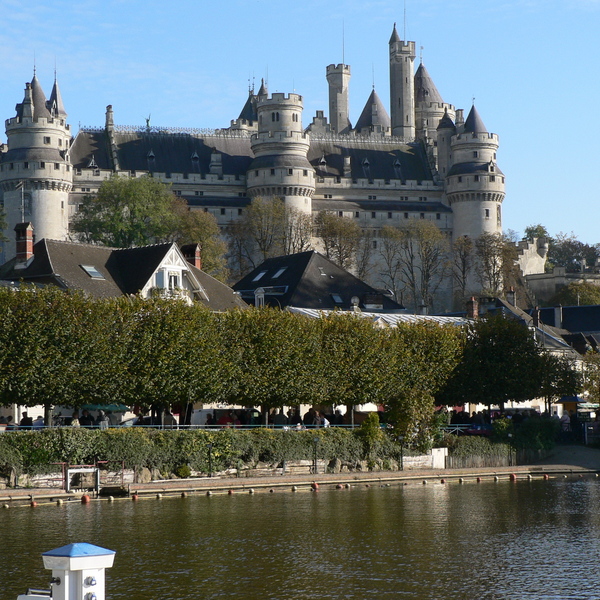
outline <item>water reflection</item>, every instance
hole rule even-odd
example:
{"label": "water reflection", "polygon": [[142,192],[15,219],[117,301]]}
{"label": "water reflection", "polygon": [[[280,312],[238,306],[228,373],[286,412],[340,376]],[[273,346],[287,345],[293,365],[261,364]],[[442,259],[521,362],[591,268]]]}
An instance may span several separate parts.
{"label": "water reflection", "polygon": [[351,490],[223,496],[131,501],[4,511],[0,557],[3,575],[2,599],[13,600],[28,587],[47,587],[48,573],[42,568],[41,552],[72,542],[91,542],[117,551],[115,566],[106,574],[110,600],[181,600],[189,598],[288,599],[386,599],[390,598],[469,600],[600,599],[595,571],[599,556],[600,482],[590,479],[485,483],[412,485],[383,488],[356,487]]}

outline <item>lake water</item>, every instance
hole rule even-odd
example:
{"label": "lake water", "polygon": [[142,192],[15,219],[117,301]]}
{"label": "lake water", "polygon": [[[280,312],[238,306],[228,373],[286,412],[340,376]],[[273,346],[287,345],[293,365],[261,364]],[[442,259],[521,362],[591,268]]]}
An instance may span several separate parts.
{"label": "lake water", "polygon": [[121,501],[0,510],[0,600],[14,600],[29,587],[47,588],[50,572],[43,569],[41,553],[72,542],[88,542],[117,551],[114,568],[107,570],[107,598],[112,600],[259,599],[326,599],[495,600],[600,599],[600,480],[571,478],[534,481],[399,485],[385,488],[358,485],[348,490],[322,490],[317,493],[289,492],[201,496]]}

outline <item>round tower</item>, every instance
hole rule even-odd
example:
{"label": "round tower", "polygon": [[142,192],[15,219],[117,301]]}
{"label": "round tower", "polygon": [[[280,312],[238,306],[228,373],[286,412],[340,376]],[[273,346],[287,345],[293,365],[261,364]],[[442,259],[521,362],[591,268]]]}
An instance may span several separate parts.
{"label": "round tower", "polygon": [[312,196],[315,190],[315,172],[307,157],[309,146],[309,136],[302,131],[302,111],[303,107],[302,96],[295,94],[275,93],[271,95],[259,95],[257,100],[258,132],[251,137],[251,147],[255,157],[247,170],[247,190],[250,197],[278,197],[284,200],[286,207],[292,207],[309,214],[312,212]]}
{"label": "round tower", "polygon": [[[451,139],[449,168],[446,178],[446,196],[453,211],[453,235],[455,240],[464,235],[475,239],[484,233],[502,233],[501,205],[505,196],[505,177],[496,164],[496,153],[499,146],[497,134],[488,133],[474,105],[462,128]],[[448,133],[450,128],[445,128],[440,134]]]}
{"label": "round tower", "polygon": [[392,129],[392,135],[411,140],[415,137],[415,113],[414,78],[415,42],[406,42],[401,40],[394,24],[392,35],[389,42],[390,56],[390,110]]}
{"label": "round tower", "polygon": [[[47,100],[35,74],[31,83],[26,84],[24,101],[16,106],[16,116],[5,121],[8,150],[0,158],[0,188],[2,192],[7,228],[4,233],[9,240],[14,239],[14,228],[18,223],[32,222],[37,240],[44,238],[63,240],[68,238],[68,200],[72,185],[72,171],[69,159],[69,150],[71,135],[57,82],[55,81],[50,100]],[[15,245],[10,243],[6,245],[6,259],[12,258],[15,254]]]}

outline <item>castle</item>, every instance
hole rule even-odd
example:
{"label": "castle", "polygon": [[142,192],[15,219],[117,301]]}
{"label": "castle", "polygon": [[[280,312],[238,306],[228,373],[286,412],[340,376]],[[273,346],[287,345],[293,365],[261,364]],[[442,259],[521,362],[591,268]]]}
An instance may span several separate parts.
{"label": "castle", "polygon": [[[371,235],[376,248],[378,231],[385,225],[402,225],[413,219],[431,219],[452,241],[461,236],[476,238],[485,232],[502,232],[502,204],[505,194],[505,177],[496,162],[498,135],[488,132],[474,105],[467,114],[444,101],[423,63],[414,71],[415,42],[400,40],[395,24],[389,43],[390,77],[390,112],[373,89],[355,126],[349,120],[350,65],[329,65],[326,70],[329,93],[329,116],[319,110],[307,126],[303,125],[303,97],[297,94],[269,93],[264,81],[257,94],[251,90],[238,118],[220,130],[193,130],[115,126],[112,106],[107,106],[104,128],[82,128],[73,139],[57,80],[47,100],[35,73],[14,116],[6,121],[7,144],[0,158],[0,186],[7,224],[6,236],[12,240],[14,227],[21,222],[32,221],[36,238],[69,239],[69,222],[85,195],[96,192],[103,181],[115,173],[133,178],[148,174],[170,184],[175,194],[182,197],[192,209],[212,212],[222,228],[239,218],[254,197],[280,196],[286,204],[308,214],[325,210],[352,219]],[[14,255],[13,244],[6,244],[6,259]]]}

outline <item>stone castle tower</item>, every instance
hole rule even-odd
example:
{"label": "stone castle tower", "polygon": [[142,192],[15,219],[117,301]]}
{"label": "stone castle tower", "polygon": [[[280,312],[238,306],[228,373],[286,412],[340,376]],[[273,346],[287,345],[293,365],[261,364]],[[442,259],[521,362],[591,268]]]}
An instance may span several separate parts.
{"label": "stone castle tower", "polygon": [[[68,212],[69,194],[72,188],[73,174],[69,158],[71,134],[57,81],[55,80],[50,98],[48,101],[34,72],[33,80],[26,85],[23,102],[16,106],[16,116],[6,120],[7,152],[3,155],[0,170],[0,180],[7,225],[7,236],[11,240],[16,224],[28,221],[34,223],[34,232],[37,239],[47,238],[63,240],[68,238]],[[5,258],[15,256],[14,244],[7,244]]]}
{"label": "stone castle tower", "polygon": [[310,214],[312,210],[311,198],[315,190],[314,170],[307,158],[310,142],[309,135],[303,131],[302,118],[303,103],[301,95],[293,94],[274,93],[270,97],[265,89],[258,97],[257,107],[258,131],[251,136],[251,148],[255,157],[247,170],[247,192],[250,197],[278,197],[284,200],[286,206]]}

